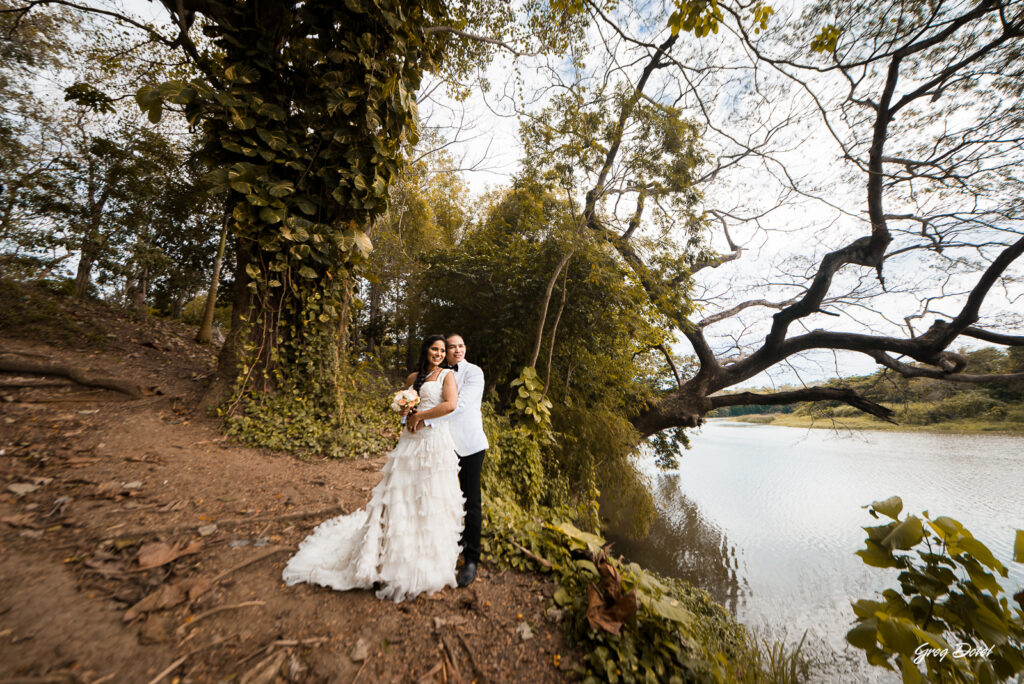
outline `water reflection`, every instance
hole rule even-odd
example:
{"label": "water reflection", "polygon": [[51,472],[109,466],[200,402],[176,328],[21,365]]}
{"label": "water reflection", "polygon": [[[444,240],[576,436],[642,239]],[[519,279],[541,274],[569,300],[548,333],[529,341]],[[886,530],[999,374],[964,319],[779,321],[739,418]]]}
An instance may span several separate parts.
{"label": "water reflection", "polygon": [[[644,567],[664,575],[683,579],[694,585],[705,589],[735,614],[741,597],[751,590],[739,570],[739,560],[735,546],[730,544],[724,531],[710,523],[701,513],[697,504],[680,493],[680,476],[676,474],[654,474],[651,491],[658,503],[658,513],[652,522],[647,537],[632,538],[617,531],[628,528],[617,524],[609,536],[614,543],[613,551],[630,559],[640,559]],[[603,509],[612,519],[627,520],[619,512],[603,504]]]}

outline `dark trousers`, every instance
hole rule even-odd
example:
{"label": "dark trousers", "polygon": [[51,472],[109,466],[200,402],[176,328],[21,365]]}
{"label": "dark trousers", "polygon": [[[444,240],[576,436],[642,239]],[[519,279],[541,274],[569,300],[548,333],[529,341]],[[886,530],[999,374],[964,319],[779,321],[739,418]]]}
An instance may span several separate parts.
{"label": "dark trousers", "polygon": [[481,470],[486,450],[459,458],[459,480],[461,489],[466,500],[464,528],[461,541],[463,548],[463,557],[466,562],[479,562],[480,556],[482,514],[481,509]]}

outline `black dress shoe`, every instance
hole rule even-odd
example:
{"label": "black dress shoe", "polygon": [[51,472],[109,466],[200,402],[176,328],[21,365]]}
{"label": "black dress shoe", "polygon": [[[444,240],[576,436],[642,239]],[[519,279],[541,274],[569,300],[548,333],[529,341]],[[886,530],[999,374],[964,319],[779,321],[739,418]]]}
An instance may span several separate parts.
{"label": "black dress shoe", "polygon": [[457,578],[457,583],[458,587],[463,588],[467,587],[475,580],[477,572],[477,562],[465,562],[459,572]]}

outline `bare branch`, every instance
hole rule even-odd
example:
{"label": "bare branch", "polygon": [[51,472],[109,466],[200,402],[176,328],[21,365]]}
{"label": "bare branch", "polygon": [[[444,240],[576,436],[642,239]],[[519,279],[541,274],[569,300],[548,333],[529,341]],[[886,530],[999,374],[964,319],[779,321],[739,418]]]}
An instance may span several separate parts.
{"label": "bare branch", "polygon": [[746,392],[710,396],[710,403],[715,408],[743,405],[786,405],[800,402],[815,401],[840,401],[891,423],[896,423],[892,420],[893,410],[866,399],[855,391],[849,388],[817,387],[808,387],[803,389],[765,394]]}

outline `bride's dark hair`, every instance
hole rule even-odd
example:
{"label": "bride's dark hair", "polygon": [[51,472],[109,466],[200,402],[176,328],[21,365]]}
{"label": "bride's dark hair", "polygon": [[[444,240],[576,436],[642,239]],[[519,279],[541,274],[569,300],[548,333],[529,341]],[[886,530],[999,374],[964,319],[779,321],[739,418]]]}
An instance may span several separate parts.
{"label": "bride's dark hair", "polygon": [[430,335],[422,342],[417,369],[417,377],[412,388],[418,392],[425,381],[428,373],[428,368],[427,351],[435,342],[440,341],[445,342],[445,337],[442,335]]}

